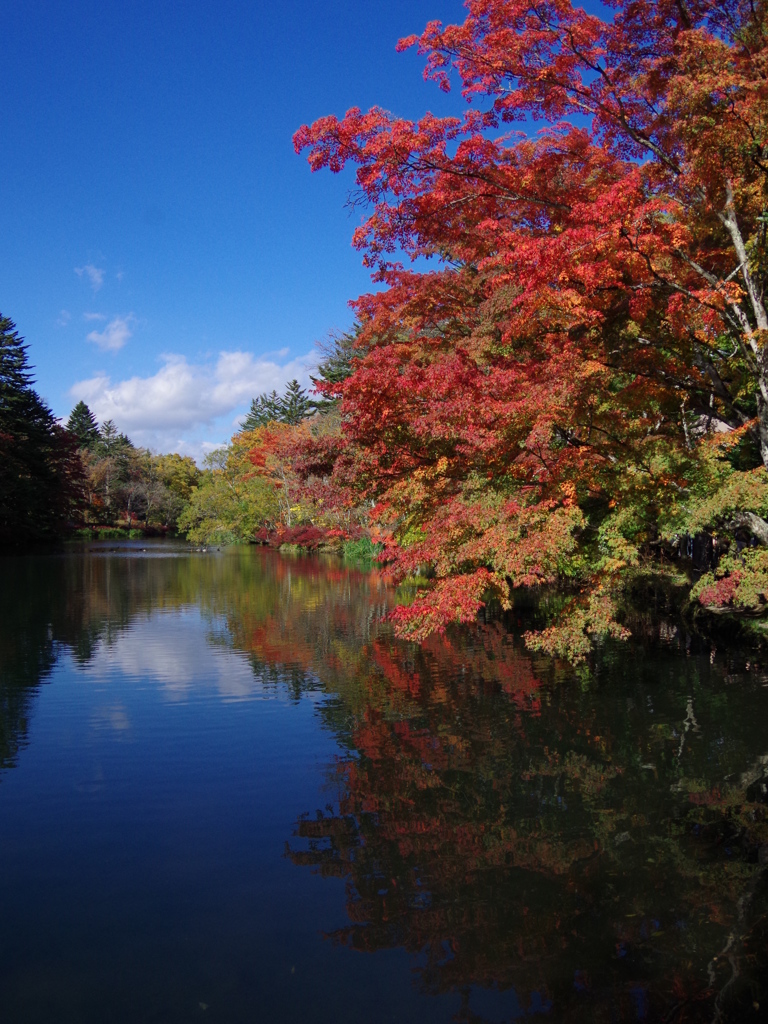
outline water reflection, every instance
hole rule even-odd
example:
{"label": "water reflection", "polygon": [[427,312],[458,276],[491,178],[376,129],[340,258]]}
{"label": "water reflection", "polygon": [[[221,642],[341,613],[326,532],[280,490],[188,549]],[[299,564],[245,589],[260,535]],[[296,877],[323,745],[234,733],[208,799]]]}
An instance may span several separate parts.
{"label": "water reflection", "polygon": [[[338,741],[340,754],[329,770],[325,805],[287,808],[296,825],[285,850],[290,863],[345,882],[347,923],[316,920],[332,942],[355,951],[408,950],[418,989],[430,999],[453,993],[460,1022],[506,1021],[540,1013],[559,1021],[758,1020],[765,1004],[768,834],[766,803],[768,676],[757,666],[671,650],[606,648],[592,674],[578,677],[542,658],[531,658],[499,624],[435,638],[420,648],[394,641],[381,619],[392,597],[376,575],[310,559],[282,559],[269,552],[244,550],[203,557],[157,547],[150,558],[100,552],[4,563],[3,572],[14,584],[0,589],[0,767],[18,760],[37,692],[62,656],[72,658],[82,679],[101,687],[115,675],[152,687],[173,705],[205,698],[236,703],[278,691],[296,702],[311,693],[321,725]],[[120,740],[131,734],[131,709],[111,696],[90,710],[91,727]]]}
{"label": "water reflection", "polygon": [[[93,545],[80,552],[48,558],[8,558],[0,562],[0,681],[7,752],[24,735],[26,702],[39,684],[47,680],[58,658],[66,652],[95,679],[111,671],[157,680],[171,692],[190,692],[219,673],[221,695],[237,696],[254,690],[254,674],[274,684],[288,682],[298,694],[318,681],[305,676],[335,659],[334,646],[339,636],[366,638],[391,598],[376,576],[312,559],[278,559],[270,552],[243,548],[205,556],[191,554],[185,545],[136,543],[110,547]],[[216,662],[210,655],[211,650],[240,652],[234,660]]]}
{"label": "water reflection", "polygon": [[[756,981],[766,966],[764,872],[767,835],[763,806],[747,788],[764,770],[765,726],[754,714],[756,699],[765,710],[765,691],[756,677],[732,693],[708,660],[652,658],[604,664],[600,683],[535,686],[530,661],[495,630],[485,630],[474,649],[444,640],[408,653],[394,645],[371,652],[377,678],[368,704],[353,717],[349,755],[335,766],[341,795],[336,808],[300,818],[289,854],[294,862],[346,878],[349,924],[330,935],[336,941],[366,952],[401,945],[419,956],[418,982],[430,994],[459,989],[463,995],[462,1021],[486,1021],[475,987],[508,991],[504,1018],[551,1009],[557,1020],[712,1020],[717,992],[728,1019],[741,1020],[758,1013]],[[504,647],[505,676],[491,670]]]}

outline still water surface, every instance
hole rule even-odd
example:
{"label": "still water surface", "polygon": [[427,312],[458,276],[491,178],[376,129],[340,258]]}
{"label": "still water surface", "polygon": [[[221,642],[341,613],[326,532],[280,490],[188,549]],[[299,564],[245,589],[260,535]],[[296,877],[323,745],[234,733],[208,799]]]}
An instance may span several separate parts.
{"label": "still water surface", "polygon": [[673,635],[668,643],[607,647],[591,671],[576,673],[530,654],[499,624],[457,631],[419,647],[395,641],[383,618],[394,597],[377,575],[314,559],[289,559],[255,548],[203,554],[170,544],[113,546],[0,562],[0,1017],[14,1024],[178,1022],[508,1022],[531,1018],[558,1022],[768,1020],[768,937],[766,779],[768,768],[768,671]]}

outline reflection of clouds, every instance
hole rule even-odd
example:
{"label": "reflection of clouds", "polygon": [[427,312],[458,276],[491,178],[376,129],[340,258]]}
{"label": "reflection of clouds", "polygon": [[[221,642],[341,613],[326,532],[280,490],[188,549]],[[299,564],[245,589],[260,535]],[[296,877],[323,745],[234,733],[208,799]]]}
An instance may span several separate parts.
{"label": "reflection of clouds", "polygon": [[94,767],[93,774],[88,778],[83,778],[74,782],[73,786],[76,792],[83,794],[97,794],[103,792],[106,787],[105,777],[102,765],[97,762]]}
{"label": "reflection of clouds", "polygon": [[92,724],[95,729],[111,730],[120,733],[130,730],[131,724],[125,707],[122,704],[117,703],[96,709],[92,716]]}
{"label": "reflection of clouds", "polygon": [[110,643],[100,642],[84,671],[87,676],[99,679],[116,674],[144,682],[150,681],[160,685],[170,700],[184,700],[198,691],[214,690],[222,697],[229,700],[240,700],[255,696],[263,691],[260,680],[243,654],[224,649],[220,645],[220,634],[215,645],[209,644],[207,637],[211,627],[195,609],[179,612],[162,612],[135,623]]}

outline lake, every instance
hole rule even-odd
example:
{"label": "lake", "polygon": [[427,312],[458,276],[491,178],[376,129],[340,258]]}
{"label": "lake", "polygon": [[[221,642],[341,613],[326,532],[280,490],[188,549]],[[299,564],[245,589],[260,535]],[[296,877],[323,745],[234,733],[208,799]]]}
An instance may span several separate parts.
{"label": "lake", "polygon": [[180,543],[111,542],[55,555],[3,559],[0,568],[0,1016],[12,1024],[115,1024],[145,1022],[467,1022],[755,1021],[768,1017],[768,667],[694,639],[649,617],[642,641],[604,646],[591,669],[576,670],[526,652],[518,634],[533,611],[522,609],[510,623],[455,629],[420,646],[395,640],[385,618],[396,597],[379,576],[330,559],[287,557],[257,547],[195,553]]}

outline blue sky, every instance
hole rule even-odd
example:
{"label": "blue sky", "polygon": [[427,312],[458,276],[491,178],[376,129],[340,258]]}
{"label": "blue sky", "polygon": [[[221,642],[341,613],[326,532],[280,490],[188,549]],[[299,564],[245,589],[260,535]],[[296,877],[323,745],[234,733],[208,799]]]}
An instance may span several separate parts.
{"label": "blue sky", "polygon": [[3,159],[0,163],[3,250],[0,280],[0,312],[12,318],[28,341],[38,389],[58,416],[66,416],[77,399],[85,398],[101,420],[110,416],[138,443],[195,454],[228,438],[253,396],[296,376],[306,381],[316,342],[352,323],[347,301],[369,287],[369,278],[349,240],[361,214],[344,208],[350,178],[312,173],[292,148],[292,132],[321,115],[377,104],[406,116],[455,111],[461,101],[424,82],[416,53],[395,54],[396,39],[422,29],[428,20],[463,21],[460,0],[285,0],[281,3],[197,0],[1,1],[3,52],[0,68]]}

